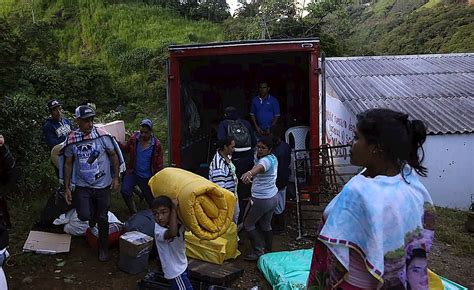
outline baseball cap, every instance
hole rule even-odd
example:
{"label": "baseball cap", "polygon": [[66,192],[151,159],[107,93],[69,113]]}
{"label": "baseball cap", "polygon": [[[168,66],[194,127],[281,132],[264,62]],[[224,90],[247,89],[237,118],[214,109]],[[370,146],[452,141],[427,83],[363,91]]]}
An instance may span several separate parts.
{"label": "baseball cap", "polygon": [[57,107],[62,106],[62,103],[55,99],[51,99],[53,100],[49,100],[47,104],[48,108],[48,110],[51,110]]}
{"label": "baseball cap", "polygon": [[153,129],[153,124],[151,120],[149,119],[144,119],[140,122],[140,126],[146,126],[150,128],[151,129]]}
{"label": "baseball cap", "polygon": [[80,105],[82,106],[77,107],[75,111],[75,114],[76,118],[82,119],[86,119],[92,117],[93,117],[96,115],[94,110],[89,106],[85,105]]}

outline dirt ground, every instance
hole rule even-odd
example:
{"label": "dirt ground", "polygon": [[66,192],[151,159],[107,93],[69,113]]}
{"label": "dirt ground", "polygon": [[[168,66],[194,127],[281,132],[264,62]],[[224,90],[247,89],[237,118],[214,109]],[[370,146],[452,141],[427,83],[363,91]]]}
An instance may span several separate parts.
{"label": "dirt ground", "polygon": [[[10,289],[130,289],[137,289],[137,282],[143,278],[146,273],[133,275],[122,272],[118,267],[119,255],[119,248],[111,249],[111,261],[104,263],[100,263],[95,252],[90,248],[84,238],[73,236],[70,253],[47,256],[42,256],[30,253],[20,254],[28,257],[30,261],[24,265],[15,265],[15,257],[13,257],[5,269]],[[247,250],[247,245],[242,245],[238,248],[244,253],[231,263],[244,269],[244,275],[232,283],[232,287],[245,288],[257,286],[263,289],[269,289],[270,287],[258,270],[255,262],[248,262],[243,260],[243,255]],[[274,249],[278,251],[305,247],[310,247],[310,241],[295,242],[290,233],[274,237]],[[157,261],[150,259],[148,268],[153,271],[157,266]]]}
{"label": "dirt ground", "polygon": [[[79,237],[73,237],[70,253],[51,256],[42,256],[31,254],[21,254],[35,256],[37,264],[20,266],[12,265],[5,268],[10,289],[137,289],[137,282],[143,278],[145,273],[134,275],[127,274],[118,269],[119,252],[117,248],[112,250],[112,259],[106,263],[98,262],[96,254],[91,250],[85,240]],[[430,259],[430,268],[436,272],[471,289],[474,289],[473,264],[473,257],[460,257],[452,255],[448,246],[436,243]],[[232,287],[245,288],[257,286],[263,289],[269,289],[270,287],[257,268],[255,262],[243,261],[242,256],[230,262],[245,269],[244,275],[233,283]],[[311,240],[305,240],[295,241],[296,232],[290,230],[285,235],[275,236],[275,247],[276,251],[311,247]],[[157,263],[153,260],[149,260],[149,270],[155,269]],[[244,254],[248,246],[240,246]],[[14,258],[9,262],[14,263]]]}
{"label": "dirt ground", "polygon": [[[73,237],[70,253],[47,256],[20,252],[12,257],[4,268],[6,273],[10,289],[137,289],[137,282],[141,280],[146,273],[131,275],[120,271],[118,267],[119,253],[118,247],[111,250],[112,257],[110,261],[105,263],[98,262],[97,255],[88,245],[84,237]],[[430,267],[433,271],[470,289],[474,289],[473,257],[456,256],[449,245],[437,241],[430,257]],[[243,254],[235,260],[228,262],[244,269],[244,273],[242,277],[233,282],[232,286],[238,288],[246,288],[257,286],[261,289],[269,289],[270,286],[256,267],[256,262],[248,262],[243,260],[243,256],[248,252],[248,241],[238,247]],[[274,250],[277,251],[309,248],[313,245],[311,239],[303,239],[296,241],[297,234],[294,223],[290,223],[285,233],[274,237]],[[150,259],[148,270],[153,270],[158,266],[156,261]],[[14,233],[14,239],[18,238]]]}

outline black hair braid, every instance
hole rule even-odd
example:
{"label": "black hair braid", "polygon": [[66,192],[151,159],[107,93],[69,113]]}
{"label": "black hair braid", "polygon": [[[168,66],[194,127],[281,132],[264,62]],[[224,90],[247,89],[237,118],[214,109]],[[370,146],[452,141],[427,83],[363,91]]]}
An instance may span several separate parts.
{"label": "black hair braid", "polygon": [[[427,129],[425,125],[422,121],[418,120],[409,121],[410,124],[408,128],[411,141],[411,150],[407,161],[410,166],[415,169],[416,172],[421,176],[426,177],[428,171],[426,167],[422,166],[422,163],[424,159],[424,155],[423,144],[426,140],[426,135]],[[420,150],[421,156],[418,155]]]}

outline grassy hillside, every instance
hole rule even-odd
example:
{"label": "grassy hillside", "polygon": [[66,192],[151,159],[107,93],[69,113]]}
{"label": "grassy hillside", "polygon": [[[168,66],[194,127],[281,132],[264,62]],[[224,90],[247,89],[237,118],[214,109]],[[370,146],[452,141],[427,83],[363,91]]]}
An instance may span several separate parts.
{"label": "grassy hillside", "polygon": [[46,101],[53,98],[62,100],[70,118],[75,107],[84,102],[94,102],[97,106],[97,121],[104,122],[119,118],[125,120],[127,129],[136,131],[140,120],[146,117],[154,121],[155,133],[165,147],[165,159],[167,142],[166,93],[168,45],[173,44],[220,41],[224,39],[220,25],[205,21],[196,21],[183,18],[177,11],[157,5],[148,5],[138,0],[0,0],[0,125],[0,130],[10,144],[14,142],[13,152],[17,159],[17,166],[22,173],[10,191],[12,198],[31,198],[31,192],[48,192],[58,185],[48,158],[48,150],[42,137],[42,125],[47,114]]}
{"label": "grassy hillside", "polygon": [[474,16],[474,6],[469,6],[465,3],[451,4],[451,2],[463,2],[461,1],[435,0],[380,0],[369,6],[354,6],[349,9],[350,18],[354,28],[348,40],[349,53],[355,55],[417,54],[432,53],[467,52],[474,51],[474,34],[473,30]]}
{"label": "grassy hillside", "polygon": [[58,42],[58,56],[61,61],[76,65],[82,65],[86,63],[94,63],[105,67],[107,74],[113,79],[113,84],[120,96],[121,103],[131,111],[130,119],[137,120],[144,115],[153,114],[157,122],[164,120],[164,107],[165,95],[167,46],[173,44],[220,41],[224,39],[220,25],[209,22],[188,20],[171,10],[157,5],[148,5],[140,1],[66,0],[38,0],[34,1],[24,0],[2,0],[0,15],[21,15],[25,21],[33,21],[32,11],[37,23],[45,23],[53,30]]}

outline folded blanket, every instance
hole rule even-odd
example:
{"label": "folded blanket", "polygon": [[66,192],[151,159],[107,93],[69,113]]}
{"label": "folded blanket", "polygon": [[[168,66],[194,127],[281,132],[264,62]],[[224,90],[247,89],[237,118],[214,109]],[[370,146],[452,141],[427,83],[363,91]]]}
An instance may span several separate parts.
{"label": "folded blanket", "polygon": [[162,170],[152,177],[149,182],[150,187],[154,196],[166,195],[172,198],[177,198],[179,205],[178,214],[181,220],[190,231],[197,237],[204,240],[212,240],[222,235],[226,232],[232,221],[233,214],[236,198],[232,192],[220,187],[206,179],[200,176],[182,169],[168,167]]}

